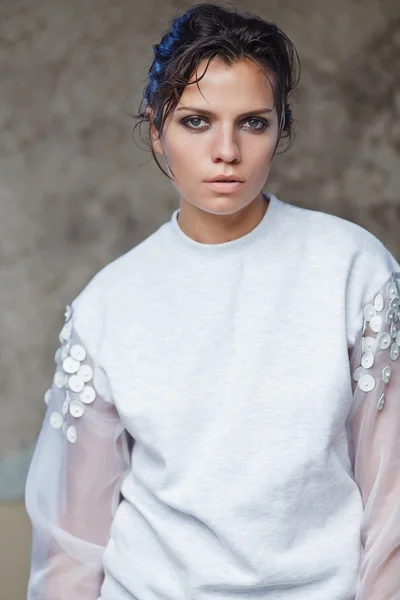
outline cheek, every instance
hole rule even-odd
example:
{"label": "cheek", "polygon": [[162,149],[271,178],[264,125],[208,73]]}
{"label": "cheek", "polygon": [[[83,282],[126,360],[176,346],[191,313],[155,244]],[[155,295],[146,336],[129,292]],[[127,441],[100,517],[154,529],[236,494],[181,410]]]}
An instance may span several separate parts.
{"label": "cheek", "polygon": [[263,139],[258,143],[248,143],[242,147],[242,161],[246,163],[251,163],[253,171],[260,171],[265,172],[272,159],[274,150],[274,143],[270,140]]}
{"label": "cheek", "polygon": [[188,135],[182,135],[176,133],[164,144],[164,148],[172,165],[175,164],[175,169],[183,172],[191,166],[192,170],[194,165],[193,158],[202,155],[202,147],[205,145],[197,141]]}

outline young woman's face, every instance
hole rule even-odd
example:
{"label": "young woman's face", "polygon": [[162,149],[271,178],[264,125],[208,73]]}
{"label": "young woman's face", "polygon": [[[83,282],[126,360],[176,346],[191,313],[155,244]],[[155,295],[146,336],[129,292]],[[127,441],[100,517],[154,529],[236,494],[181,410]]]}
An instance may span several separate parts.
{"label": "young woman's face", "polygon": [[[271,85],[258,65],[248,59],[242,59],[229,67],[216,57],[211,62],[203,79],[197,84],[187,85],[177,106],[166,122],[161,139],[155,142],[155,151],[166,156],[175,177],[173,183],[183,200],[207,212],[215,214],[231,214],[248,205],[259,195],[268,177],[272,158],[278,141],[278,122]],[[229,192],[214,189],[205,182],[220,175],[233,176],[244,182],[237,189]],[[198,76],[202,75],[207,63],[206,59],[199,65]]]}

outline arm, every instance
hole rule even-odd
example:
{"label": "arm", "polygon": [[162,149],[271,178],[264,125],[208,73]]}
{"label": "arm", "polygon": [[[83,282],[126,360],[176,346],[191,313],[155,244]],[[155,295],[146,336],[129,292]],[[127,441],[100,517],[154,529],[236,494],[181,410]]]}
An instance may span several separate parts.
{"label": "arm", "polygon": [[84,341],[76,333],[72,311],[67,308],[66,322],[60,334],[61,347],[56,354],[56,369],[52,386],[45,394],[47,409],[30,466],[25,491],[26,508],[32,523],[32,545],[31,566],[27,600],[97,600],[104,575],[102,563],[103,554],[110,535],[112,520],[119,502],[120,485],[130,463],[129,453],[131,440],[121,422],[111,396],[106,376],[90,355]]}
{"label": "arm", "polygon": [[400,295],[398,286],[400,273],[394,273],[364,306],[364,325],[360,331],[355,345],[350,354],[350,362],[353,381],[353,401],[348,420],[348,428],[355,479],[360,489],[364,510],[361,533],[362,551],[358,587],[355,600],[396,600],[400,594],[400,359],[399,355],[400,335]]}

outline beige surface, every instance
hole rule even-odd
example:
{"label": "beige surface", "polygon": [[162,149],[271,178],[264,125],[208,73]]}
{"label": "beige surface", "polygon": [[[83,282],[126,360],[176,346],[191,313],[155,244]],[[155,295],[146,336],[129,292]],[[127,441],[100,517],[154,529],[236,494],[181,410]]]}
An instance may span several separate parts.
{"label": "beige surface", "polygon": [[14,503],[0,504],[0,575],[1,589],[0,596],[1,600],[26,600],[26,590],[29,572],[31,533],[30,522],[25,510],[23,503]]}

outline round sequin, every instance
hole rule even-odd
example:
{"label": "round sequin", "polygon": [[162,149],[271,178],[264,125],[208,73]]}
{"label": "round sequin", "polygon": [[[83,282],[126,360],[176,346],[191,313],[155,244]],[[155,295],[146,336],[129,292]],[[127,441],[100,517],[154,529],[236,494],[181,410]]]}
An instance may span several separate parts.
{"label": "round sequin", "polygon": [[78,375],[82,377],[82,378],[85,383],[90,382],[93,377],[93,369],[88,365],[81,365],[78,372]]}
{"label": "round sequin", "polygon": [[363,323],[362,333],[363,335],[366,330],[367,326],[367,322],[364,318]]}
{"label": "round sequin", "polygon": [[371,304],[367,304],[364,308],[364,319],[368,322],[371,320],[374,315],[376,315],[376,311],[375,307]]}
{"label": "round sequin", "polygon": [[373,390],[375,386],[375,380],[373,376],[369,374],[363,374],[360,378],[358,384],[361,390],[365,392],[367,392]]}
{"label": "round sequin", "polygon": [[385,399],[384,393],[382,393],[382,394],[377,405],[377,409],[378,411],[382,410],[384,405]]}
{"label": "round sequin", "polygon": [[386,332],[385,332],[381,334],[378,339],[378,345],[380,349],[386,349],[390,346],[391,342],[391,336]]}
{"label": "round sequin", "polygon": [[89,386],[85,386],[80,394],[80,398],[83,403],[88,404],[92,403],[95,399],[96,397],[96,393],[93,387]]}
{"label": "round sequin", "polygon": [[391,375],[391,367],[389,366],[385,366],[382,371],[382,378],[385,383],[388,383],[390,379]]}
{"label": "round sequin", "polygon": [[398,343],[393,343],[390,349],[390,357],[393,361],[398,359],[400,351],[399,345],[396,344]]}
{"label": "round sequin", "polygon": [[61,352],[61,359],[64,360],[69,356],[69,354],[70,342],[68,342],[62,347]]}
{"label": "round sequin", "polygon": [[393,322],[395,314],[395,309],[390,309],[387,311],[386,318],[386,322],[389,326]]}
{"label": "round sequin", "polygon": [[376,315],[372,317],[369,324],[372,331],[376,333],[377,333],[380,331],[382,324],[382,318],[380,315]]}
{"label": "round sequin", "polygon": [[57,412],[53,412],[50,416],[50,423],[52,427],[56,429],[60,429],[62,427],[63,423],[63,418],[61,414]]}
{"label": "round sequin", "polygon": [[361,376],[364,372],[364,370],[362,367],[359,367],[354,371],[353,375],[353,379],[358,382]]}
{"label": "round sequin", "polygon": [[65,375],[64,373],[60,371],[56,371],[54,375],[54,383],[57,388],[62,389],[65,385]]}
{"label": "round sequin", "polygon": [[80,376],[76,375],[71,375],[68,380],[68,387],[74,392],[81,392],[84,388],[84,382],[82,378]]}
{"label": "round sequin", "polygon": [[80,367],[80,362],[69,356],[63,362],[63,369],[67,372],[65,373],[72,374],[77,373]]}
{"label": "round sequin", "polygon": [[72,321],[68,321],[70,322],[65,323],[59,335],[59,338],[61,342],[68,342],[71,336],[72,328]]}
{"label": "round sequin", "polygon": [[390,301],[389,308],[397,309],[399,307],[400,303],[400,299],[399,297],[395,297]]}
{"label": "round sequin", "polygon": [[371,350],[373,350],[375,345],[375,338],[374,338],[370,336],[367,336],[362,338],[362,351],[365,352]]}
{"label": "round sequin", "polygon": [[384,300],[382,294],[377,294],[377,295],[374,300],[374,306],[376,310],[376,311],[380,312],[383,310],[384,306]]}
{"label": "round sequin", "polygon": [[387,293],[390,299],[391,298],[392,299],[398,296],[398,292],[396,284],[394,281],[390,281],[387,286]]}
{"label": "round sequin", "polygon": [[51,395],[52,391],[51,388],[46,391],[44,396],[44,400],[47,406],[48,404],[49,406],[51,399]]}
{"label": "round sequin", "polygon": [[71,357],[79,361],[83,361],[86,357],[86,352],[85,348],[81,345],[80,344],[76,344],[71,347],[70,352]]}
{"label": "round sequin", "polygon": [[62,406],[62,414],[65,415],[68,413],[69,407],[69,400],[70,399],[66,398],[65,399]]}
{"label": "round sequin", "polygon": [[362,355],[361,360],[361,364],[363,368],[368,369],[374,364],[374,356],[372,352],[368,352],[368,351]]}
{"label": "round sequin", "polygon": [[84,413],[85,409],[83,403],[78,400],[73,400],[70,405],[69,410],[72,416],[77,418],[81,417]]}
{"label": "round sequin", "polygon": [[400,332],[399,330],[396,336],[396,344],[400,346]]}
{"label": "round sequin", "polygon": [[74,426],[70,426],[66,431],[66,435],[67,439],[70,443],[75,443],[77,440],[77,434],[76,429]]}
{"label": "round sequin", "polygon": [[390,336],[394,339],[396,339],[397,335],[397,330],[396,326],[394,322],[393,321],[390,327]]}

